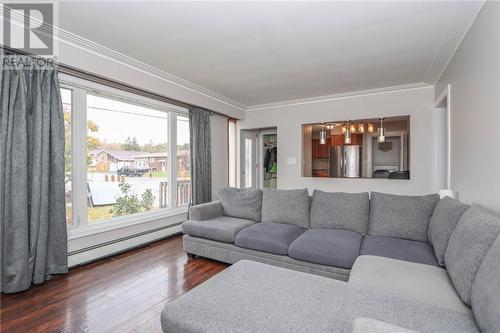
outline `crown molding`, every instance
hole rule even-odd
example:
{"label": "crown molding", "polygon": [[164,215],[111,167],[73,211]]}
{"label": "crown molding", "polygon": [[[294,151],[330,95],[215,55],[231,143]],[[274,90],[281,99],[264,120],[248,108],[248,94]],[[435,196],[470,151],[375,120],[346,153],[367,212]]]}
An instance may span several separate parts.
{"label": "crown molding", "polygon": [[222,95],[160,69],[119,52],[94,42],[58,27],[54,27],[54,38],[60,43],[64,43],[121,64],[170,83],[217,101],[243,111],[246,111],[246,106],[242,103]]}
{"label": "crown molding", "polygon": [[393,92],[420,89],[434,86],[423,82],[416,83],[408,84],[364,90],[328,95],[299,99],[285,101],[279,102],[248,106],[246,111],[248,112],[286,107],[302,105],[318,103],[349,98],[357,97],[360,96],[375,95]]}
{"label": "crown molding", "polygon": [[471,1],[463,2],[463,6],[459,9],[455,9],[451,19],[450,19],[447,30],[443,36],[442,40],[435,54],[426,76],[424,82],[431,84],[436,84],[440,78],[459,47],[476,18],[485,2],[486,1],[481,0],[479,1]]}

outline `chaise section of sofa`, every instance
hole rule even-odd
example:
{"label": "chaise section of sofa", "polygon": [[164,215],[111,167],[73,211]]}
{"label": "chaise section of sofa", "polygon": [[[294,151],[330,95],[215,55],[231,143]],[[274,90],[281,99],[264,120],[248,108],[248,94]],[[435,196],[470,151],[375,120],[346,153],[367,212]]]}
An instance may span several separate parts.
{"label": "chaise section of sofa", "polygon": [[165,333],[224,332],[316,332],[351,332],[354,320],[359,317],[371,318],[389,324],[420,332],[464,332],[479,332],[472,315],[448,310],[395,295],[382,293],[360,286],[351,286],[344,282],[255,262],[243,260],[225,270],[180,298],[166,305],[161,315],[162,327]]}
{"label": "chaise section of sofa", "polygon": [[407,298],[413,299],[429,305],[445,309],[470,315],[472,311],[461,300],[448,276],[446,270],[440,267],[376,256],[367,256],[361,255],[356,261],[352,268],[348,283],[351,285],[362,286],[372,290],[388,294],[392,294]]}

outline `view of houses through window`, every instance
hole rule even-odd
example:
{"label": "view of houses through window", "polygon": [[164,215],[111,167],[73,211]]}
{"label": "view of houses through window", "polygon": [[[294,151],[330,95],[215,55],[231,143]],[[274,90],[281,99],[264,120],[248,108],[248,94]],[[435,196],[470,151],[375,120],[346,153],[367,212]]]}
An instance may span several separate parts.
{"label": "view of houses through window", "polygon": [[[161,209],[187,205],[191,194],[189,139],[189,119],[185,116],[118,99],[110,98],[86,92],[86,178],[86,205],[81,204],[86,211],[86,223],[91,224],[115,218],[148,212]],[[72,109],[72,90],[62,88],[62,93],[66,124],[66,161],[67,181],[66,185],[67,221],[68,225],[75,225],[72,203],[74,199],[72,192],[72,167],[73,153],[71,141],[72,127],[71,117]],[[169,123],[172,119],[176,127],[176,150],[170,146]],[[177,176],[174,180],[176,190],[171,190],[169,172],[175,169]],[[171,149],[176,155],[176,167],[169,167]],[[171,193],[177,193],[177,197],[170,200]]]}

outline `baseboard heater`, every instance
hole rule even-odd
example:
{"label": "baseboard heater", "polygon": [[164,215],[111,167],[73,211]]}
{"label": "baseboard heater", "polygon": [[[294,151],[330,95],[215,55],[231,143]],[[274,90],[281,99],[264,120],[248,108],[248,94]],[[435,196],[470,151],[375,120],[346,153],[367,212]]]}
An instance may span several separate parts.
{"label": "baseboard heater", "polygon": [[142,247],[153,242],[180,234],[182,221],[165,227],[161,227],[141,232],[128,236],[115,239],[105,242],[73,251],[68,253],[68,264],[70,268],[90,263],[94,261],[101,260],[111,256],[137,248]]}

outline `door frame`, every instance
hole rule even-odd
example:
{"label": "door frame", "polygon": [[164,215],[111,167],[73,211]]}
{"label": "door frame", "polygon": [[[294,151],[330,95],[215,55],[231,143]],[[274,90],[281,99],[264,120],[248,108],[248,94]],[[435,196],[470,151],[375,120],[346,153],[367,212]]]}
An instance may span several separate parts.
{"label": "door frame", "polygon": [[238,147],[239,151],[238,156],[238,181],[237,183],[239,188],[245,188],[245,139],[249,138],[248,133],[252,133],[252,138],[254,139],[254,143],[255,151],[254,149],[255,158],[253,162],[254,164],[252,179],[254,185],[250,188],[262,188],[264,183],[264,173],[261,169],[264,158],[263,139],[263,135],[273,134],[278,135],[277,127],[268,127],[264,128],[260,128],[240,129],[238,132],[238,140],[239,142]]}
{"label": "door frame", "polygon": [[[258,159],[259,151],[258,153],[259,137],[259,130],[251,129],[242,129],[240,132],[240,141],[239,145],[240,151],[239,162],[240,160],[239,177],[240,177],[239,186],[240,188],[258,188],[258,172],[259,166]],[[251,164],[253,164],[252,171],[252,186],[248,187],[246,185],[245,177],[246,177],[245,169],[246,149],[246,139],[250,139],[253,140],[252,155],[252,159]]]}

